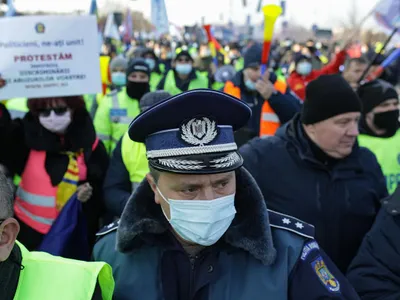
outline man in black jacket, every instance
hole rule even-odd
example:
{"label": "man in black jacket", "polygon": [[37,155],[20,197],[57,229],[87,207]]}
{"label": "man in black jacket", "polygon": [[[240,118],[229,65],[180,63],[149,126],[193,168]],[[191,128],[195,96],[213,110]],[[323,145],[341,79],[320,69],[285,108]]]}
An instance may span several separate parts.
{"label": "man in black jacket", "polygon": [[356,254],[364,236],[370,230],[380,206],[379,201],[387,195],[385,180],[376,158],[369,150],[359,147],[356,141],[358,134],[358,125],[362,107],[359,98],[346,81],[340,75],[325,75],[308,84],[306,91],[306,98],[303,108],[303,112],[279,130],[275,136],[267,139],[254,139],[240,149],[244,159],[244,165],[254,177],[262,191],[268,206],[272,209],[305,220],[316,227],[316,239],[342,272],[346,272],[348,266]]}

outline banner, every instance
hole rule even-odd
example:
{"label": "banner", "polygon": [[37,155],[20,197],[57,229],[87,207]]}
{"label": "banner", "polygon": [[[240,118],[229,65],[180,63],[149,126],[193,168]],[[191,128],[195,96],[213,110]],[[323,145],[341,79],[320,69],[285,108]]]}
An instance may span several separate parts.
{"label": "banner", "polygon": [[374,14],[375,18],[379,24],[390,30],[392,30],[395,28],[399,28],[400,26],[400,1],[398,0],[381,0],[376,7],[375,10]]}
{"label": "banner", "polygon": [[93,94],[101,92],[101,82],[99,60],[96,16],[23,16],[25,17],[0,18],[0,74],[6,81],[6,86],[0,89],[0,99],[6,99],[18,97],[27,97],[31,98],[74,95]]}
{"label": "banner", "polygon": [[164,34],[168,34],[169,32],[169,24],[166,7],[165,2],[164,0],[152,0],[151,5],[151,19],[152,23],[155,28],[156,34],[158,37]]}

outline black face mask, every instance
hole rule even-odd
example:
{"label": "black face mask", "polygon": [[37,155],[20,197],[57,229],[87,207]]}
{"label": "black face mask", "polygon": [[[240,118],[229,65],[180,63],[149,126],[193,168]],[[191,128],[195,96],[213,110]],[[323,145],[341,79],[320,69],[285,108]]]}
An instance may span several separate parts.
{"label": "black face mask", "polygon": [[389,111],[380,113],[376,113],[374,116],[374,123],[379,129],[383,129],[386,130],[385,136],[387,137],[391,137],[392,136],[396,133],[399,128],[399,110],[391,110],[393,111]]}
{"label": "black face mask", "polygon": [[149,83],[147,82],[134,82],[128,81],[127,83],[127,87],[126,91],[128,96],[133,99],[140,100],[144,94],[145,94],[150,91]]}

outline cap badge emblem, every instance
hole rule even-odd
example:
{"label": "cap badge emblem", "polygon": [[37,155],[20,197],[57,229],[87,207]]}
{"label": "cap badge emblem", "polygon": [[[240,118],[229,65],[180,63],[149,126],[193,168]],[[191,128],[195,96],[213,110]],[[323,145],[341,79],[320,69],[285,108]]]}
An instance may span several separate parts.
{"label": "cap badge emblem", "polygon": [[195,118],[185,123],[181,127],[181,138],[189,144],[199,146],[203,146],[213,141],[216,137],[218,133],[217,128],[215,121],[210,120],[209,118],[204,117],[200,119]]}

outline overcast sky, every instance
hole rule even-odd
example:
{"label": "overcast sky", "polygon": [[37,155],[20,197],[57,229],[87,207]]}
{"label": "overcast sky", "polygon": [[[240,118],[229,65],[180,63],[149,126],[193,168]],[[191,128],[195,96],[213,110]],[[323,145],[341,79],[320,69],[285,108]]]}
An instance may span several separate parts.
{"label": "overcast sky", "polygon": [[[169,19],[169,21],[178,25],[191,25],[197,22],[200,23],[204,15],[206,23],[212,23],[219,22],[222,14],[224,22],[228,22],[230,17],[235,22],[244,23],[248,14],[250,14],[253,21],[259,23],[262,19],[262,15],[255,11],[257,6],[258,0],[247,0],[248,4],[247,10],[242,5],[242,0],[165,0]],[[350,9],[352,0],[286,0],[287,4],[287,13],[286,18],[302,24],[307,27],[311,27],[314,23],[321,27],[333,27],[348,19],[347,15]],[[68,12],[75,9],[84,10],[89,10],[91,0],[14,0],[16,9],[25,10],[58,11]],[[151,0],[98,0],[99,11],[107,1],[117,1],[125,4],[130,3],[131,8],[138,11],[142,11],[146,16],[150,17],[150,12]],[[360,19],[370,11],[379,0],[354,0],[357,6]],[[263,4],[279,3],[279,1],[271,0],[264,0]],[[375,22],[369,21],[366,26],[374,26]]]}

